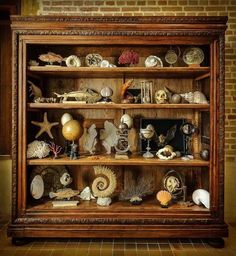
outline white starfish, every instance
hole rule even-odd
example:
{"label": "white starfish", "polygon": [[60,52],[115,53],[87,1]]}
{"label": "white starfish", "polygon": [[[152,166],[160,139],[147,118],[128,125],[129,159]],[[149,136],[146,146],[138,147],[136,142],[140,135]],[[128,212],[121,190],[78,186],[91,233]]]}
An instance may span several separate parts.
{"label": "white starfish", "polygon": [[38,133],[36,134],[35,138],[37,138],[42,134],[45,132],[49,135],[49,137],[53,139],[53,136],[51,132],[51,128],[54,126],[59,124],[59,122],[56,122],[50,123],[47,118],[47,111],[46,113],[45,111],[44,116],[43,122],[31,121],[31,123],[35,125],[40,127],[40,129]]}

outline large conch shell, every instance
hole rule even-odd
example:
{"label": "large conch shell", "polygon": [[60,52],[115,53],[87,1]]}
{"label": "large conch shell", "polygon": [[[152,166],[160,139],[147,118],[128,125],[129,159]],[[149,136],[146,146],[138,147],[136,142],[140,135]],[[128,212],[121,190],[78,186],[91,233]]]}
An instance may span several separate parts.
{"label": "large conch shell", "polygon": [[171,201],[172,197],[171,193],[168,193],[170,192],[164,190],[160,190],[157,194],[156,197],[157,199],[160,203],[162,208],[166,208],[168,207],[168,203]]}
{"label": "large conch shell", "polygon": [[199,205],[203,204],[208,210],[210,207],[210,195],[208,191],[203,189],[198,189],[194,191],[192,195],[192,198],[195,204]]}
{"label": "large conch shell", "polygon": [[94,179],[94,180],[92,184],[92,191],[94,196],[99,198],[102,197],[102,198],[111,196],[112,194],[115,190],[117,185],[116,176],[114,172],[109,168],[104,166],[94,166],[95,175],[99,176],[98,177]]}
{"label": "large conch shell", "polygon": [[196,91],[194,92],[190,92],[182,94],[180,94],[181,96],[182,97],[191,104],[208,104],[208,102],[205,95],[201,92],[200,91]]}

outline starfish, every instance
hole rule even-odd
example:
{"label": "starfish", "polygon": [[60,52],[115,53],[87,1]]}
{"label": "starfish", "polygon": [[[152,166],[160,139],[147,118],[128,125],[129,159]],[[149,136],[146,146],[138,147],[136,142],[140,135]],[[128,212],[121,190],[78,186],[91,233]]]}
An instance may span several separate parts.
{"label": "starfish", "polygon": [[47,111],[46,113],[45,111],[44,116],[43,122],[41,122],[31,121],[31,123],[35,125],[40,127],[40,129],[38,133],[36,134],[35,138],[37,138],[46,131],[49,136],[49,137],[53,139],[53,136],[51,132],[51,128],[54,126],[59,124],[59,122],[56,122],[50,123],[47,118]]}

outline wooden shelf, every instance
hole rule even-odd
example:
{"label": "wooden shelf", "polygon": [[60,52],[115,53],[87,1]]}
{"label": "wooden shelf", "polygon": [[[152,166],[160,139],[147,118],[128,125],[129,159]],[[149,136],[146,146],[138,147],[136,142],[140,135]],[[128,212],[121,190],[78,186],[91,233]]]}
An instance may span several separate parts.
{"label": "wooden shelf", "polygon": [[49,66],[29,66],[28,69],[32,74],[38,74],[41,76],[57,77],[61,77],[80,78],[78,77],[87,78],[95,77],[99,78],[108,77],[108,78],[121,77],[125,76],[128,77],[134,77],[132,76],[139,77],[156,77],[173,78],[177,77],[186,78],[196,78],[203,75],[207,74],[211,71],[209,67],[156,67],[152,68],[140,67],[118,67],[114,68],[86,67],[77,67]]}
{"label": "wooden shelf", "polygon": [[100,103],[94,104],[82,104],[78,103],[74,102],[76,103],[28,103],[28,109],[33,109],[37,108],[41,109],[197,109],[203,111],[208,111],[209,109],[209,104],[121,104],[117,103],[111,104],[104,104]]}
{"label": "wooden shelf", "polygon": [[57,159],[53,159],[49,157],[41,159],[28,159],[27,161],[28,165],[91,165],[128,165],[139,165],[168,166],[200,166],[198,167],[205,166],[209,166],[209,161],[204,161],[199,159],[187,160],[183,160],[179,158],[174,159],[170,160],[161,160],[156,157],[150,159],[146,159],[140,156],[133,154],[130,158],[125,160],[115,159],[113,155],[105,155],[85,156],[81,156],[75,160],[70,160],[69,157],[63,156]]}
{"label": "wooden shelf", "polygon": [[183,214],[183,212],[194,213],[192,214],[201,213],[206,213],[210,211],[202,206],[195,205],[190,207],[184,206],[177,203],[172,204],[167,208],[162,208],[156,199],[151,198],[149,199],[144,199],[141,205],[132,205],[127,201],[115,201],[113,200],[112,204],[106,207],[103,207],[96,204],[96,200],[87,201],[79,200],[81,202],[77,206],[71,207],[52,207],[52,201],[47,201],[47,202],[32,206],[28,206],[27,211],[28,213],[33,212],[50,212],[48,211],[57,212],[65,212],[69,214],[73,214],[73,212],[77,212],[83,213],[83,212],[87,214],[92,213],[96,215],[103,213],[107,213],[110,212],[114,214],[131,212],[140,214],[142,211],[142,218],[145,213],[155,212],[155,214],[174,214],[172,213],[179,214],[177,213]]}

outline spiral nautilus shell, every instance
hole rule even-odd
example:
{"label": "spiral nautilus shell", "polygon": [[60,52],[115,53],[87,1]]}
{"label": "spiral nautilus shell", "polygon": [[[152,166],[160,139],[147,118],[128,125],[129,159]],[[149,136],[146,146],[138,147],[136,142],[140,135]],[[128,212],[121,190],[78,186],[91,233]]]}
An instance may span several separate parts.
{"label": "spiral nautilus shell", "polygon": [[94,180],[92,184],[92,191],[95,197],[108,197],[112,195],[112,194],[115,190],[117,185],[116,176],[114,172],[109,168],[104,166],[94,166],[95,175],[97,176]]}

